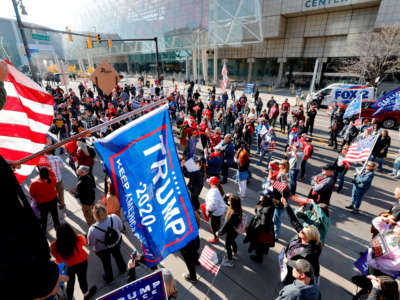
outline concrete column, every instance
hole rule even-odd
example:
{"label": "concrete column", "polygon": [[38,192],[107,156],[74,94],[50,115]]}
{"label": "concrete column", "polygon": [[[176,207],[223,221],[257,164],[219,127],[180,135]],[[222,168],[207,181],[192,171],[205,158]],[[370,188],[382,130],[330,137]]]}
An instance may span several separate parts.
{"label": "concrete column", "polygon": [[190,65],[189,56],[186,56],[185,67],[185,80],[188,81],[190,80]]}
{"label": "concrete column", "polygon": [[197,74],[197,67],[198,69],[197,62],[198,52],[196,48],[193,48],[192,52],[192,56],[193,72],[193,79],[195,82],[198,78],[197,77],[198,72]]}
{"label": "concrete column", "polygon": [[248,72],[248,76],[247,81],[250,82],[251,82],[252,78],[253,67],[255,60],[254,58],[248,58],[247,61],[249,65]]}
{"label": "concrete column", "polygon": [[216,84],[218,80],[218,48],[216,47],[214,48],[214,52],[213,69],[213,78],[214,76],[213,80],[214,84]]}
{"label": "concrete column", "polygon": [[126,57],[127,71],[129,73],[131,73],[131,70],[129,61],[129,57],[127,54]]}
{"label": "concrete column", "polygon": [[315,84],[317,87],[320,83],[322,78],[322,72],[324,64],[325,63],[327,62],[327,58],[319,58],[319,63],[317,73]]}
{"label": "concrete column", "polygon": [[203,48],[201,51],[202,65],[202,69],[203,79],[206,81],[204,82],[208,82],[208,59],[207,48]]}
{"label": "concrete column", "polygon": [[276,87],[281,87],[282,83],[284,67],[284,63],[287,61],[286,58],[279,58],[278,60],[279,64],[279,68],[277,80],[275,84]]}

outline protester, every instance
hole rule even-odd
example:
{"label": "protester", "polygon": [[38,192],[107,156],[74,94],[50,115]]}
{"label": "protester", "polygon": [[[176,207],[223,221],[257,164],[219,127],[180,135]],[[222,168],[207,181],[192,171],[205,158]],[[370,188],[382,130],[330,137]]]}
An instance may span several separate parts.
{"label": "protester", "polygon": [[290,111],[290,103],[289,103],[287,98],[286,97],[284,101],[281,105],[281,107],[280,112],[281,110],[280,117],[280,122],[281,132],[285,133],[287,125],[287,118],[288,114]]}
{"label": "protester", "polygon": [[108,176],[106,182],[108,189],[107,187],[107,192],[105,196],[105,203],[104,203],[107,210],[108,215],[114,214],[118,216],[119,217],[121,217],[121,207],[120,202],[118,198],[113,184],[110,178]]}
{"label": "protester", "polygon": [[331,195],[334,187],[334,177],[333,173],[334,167],[333,165],[327,165],[322,168],[321,173],[313,177],[311,183],[311,189],[309,193],[308,197],[312,199],[317,203],[324,203],[329,206],[330,202]]}
{"label": "protester", "polygon": [[75,275],[78,277],[79,285],[84,296],[84,300],[89,299],[96,293],[96,285],[89,289],[87,280],[88,256],[86,252],[83,248],[86,244],[86,240],[84,236],[75,233],[72,227],[67,223],[63,223],[56,229],[56,240],[52,242],[50,247],[51,253],[55,259],[57,264],[64,263],[67,265],[67,274],[69,278],[66,291],[68,300],[72,300],[74,291],[75,281]]}
{"label": "protester", "polygon": [[[320,235],[318,230],[313,226],[308,226],[303,227],[302,225],[294,228],[298,233],[289,242],[285,250],[285,257],[284,261],[287,265],[288,271],[286,276],[283,281],[285,285],[293,283],[295,279],[292,273],[292,269],[291,265],[295,261],[299,259],[304,259],[308,261],[312,266],[314,270],[314,281],[317,285],[319,282],[319,276],[320,272],[319,257],[321,253],[321,248]],[[282,199],[283,203],[285,201]]]}
{"label": "protester", "polygon": [[313,136],[313,132],[315,119],[317,114],[317,106],[313,105],[307,112],[306,130],[306,133],[309,134],[311,135],[309,136]]}
{"label": "protester", "polygon": [[64,164],[62,160],[57,156],[53,155],[49,152],[45,154],[45,155],[49,164],[51,170],[52,170],[56,177],[56,188],[57,192],[58,206],[61,210],[65,208],[64,193],[64,188],[62,178],[62,172],[61,172],[64,167]]}
{"label": "protester", "polygon": [[249,226],[247,227],[246,236],[243,242],[249,244],[248,253],[255,251],[255,255],[250,255],[250,259],[258,263],[262,263],[264,255],[267,255],[270,247],[274,247],[275,243],[274,236],[274,228],[272,219],[274,214],[275,207],[277,200],[273,199],[272,193],[261,194],[259,201],[256,206],[255,211],[255,215],[250,222]]}
{"label": "protester", "polygon": [[[106,208],[103,206],[98,204],[93,207],[93,213],[96,223],[90,226],[88,233],[88,246],[93,250],[100,259],[103,265],[104,271],[103,279],[109,284],[113,279],[113,275],[111,261],[111,255],[113,256],[117,264],[120,273],[126,273],[126,266],[120,250],[120,246],[122,238],[120,233],[123,229],[123,225],[119,217],[113,214],[108,216]],[[114,233],[112,234],[106,234],[108,230]],[[112,236],[112,238],[107,238],[108,236]]]}
{"label": "protester", "polygon": [[377,140],[375,146],[372,151],[372,160],[376,160],[374,159],[377,158],[378,164],[378,170],[382,172],[383,161],[385,157],[386,157],[391,143],[391,139],[388,134],[388,131],[384,128],[379,135]]}
{"label": "protester", "polygon": [[290,261],[289,264],[292,269],[292,277],[296,280],[291,284],[287,285],[279,292],[279,296],[274,300],[298,300],[302,299],[307,300],[321,300],[321,294],[317,285],[313,282],[314,274],[313,267],[307,260],[303,259],[299,259],[294,261]]}
{"label": "protester", "polygon": [[288,158],[290,167],[289,169],[290,185],[290,191],[293,196],[296,192],[297,182],[297,178],[299,174],[301,166],[301,164],[304,158],[304,153],[303,153],[301,145],[298,143],[294,143],[293,146],[288,147],[287,152],[286,150],[285,156]]}
{"label": "protester", "polygon": [[95,188],[96,186],[93,177],[89,173],[91,169],[87,166],[81,165],[77,170],[78,180],[76,186],[70,191],[80,202],[82,206],[82,211],[86,221],[89,227],[95,222],[95,218],[93,216],[93,209],[95,202]]}
{"label": "protester", "polygon": [[226,205],[222,197],[219,187],[218,188],[219,181],[217,177],[213,176],[206,181],[209,183],[210,187],[205,198],[206,210],[210,219],[212,233],[214,237],[207,241],[211,243],[215,243],[220,242],[218,238],[217,233],[220,228],[221,224],[221,219],[225,211]]}
{"label": "protester", "polygon": [[189,181],[187,185],[188,188],[190,193],[190,198],[192,205],[193,209],[198,212],[200,208],[200,202],[199,197],[204,185],[204,177],[205,173],[203,160],[199,159],[198,158],[195,162],[197,167],[197,170],[193,170],[189,172],[185,166],[184,165],[185,162],[183,160],[181,163],[183,167],[182,171],[185,177],[189,178]]}
{"label": "protester", "polygon": [[305,141],[303,148],[304,157],[301,164],[300,179],[303,180],[306,172],[306,169],[307,163],[310,159],[311,158],[314,151],[314,145],[313,147],[311,138],[306,138]]}
{"label": "protester", "polygon": [[221,172],[222,178],[221,184],[225,184],[227,183],[228,173],[229,168],[231,167],[234,161],[235,152],[234,147],[234,146],[231,140],[232,138],[231,134],[227,134],[226,136],[225,134],[224,140],[220,143],[219,147],[223,152],[223,163]]}
{"label": "protester", "polygon": [[37,202],[40,213],[40,220],[43,232],[46,232],[47,228],[47,224],[48,214],[50,211],[55,229],[60,225],[58,214],[57,203],[56,178],[53,172],[50,173],[49,169],[46,167],[39,167],[39,175],[31,184],[29,188],[29,193],[32,198]]}
{"label": "protester", "polygon": [[234,267],[233,259],[238,260],[238,248],[235,240],[238,234],[236,229],[240,224],[242,220],[242,212],[241,201],[240,197],[235,195],[229,194],[227,196],[228,209],[227,213],[225,217],[225,223],[221,230],[218,233],[218,237],[222,236],[226,234],[225,246],[227,253],[227,261],[224,262],[223,265],[229,267]]}
{"label": "protester", "polygon": [[365,194],[369,189],[372,183],[373,177],[374,177],[375,163],[371,161],[368,161],[365,170],[356,170],[355,176],[353,180],[352,199],[352,203],[345,208],[351,209],[351,213],[358,214],[360,205]]}
{"label": "protester", "polygon": [[239,191],[239,195],[243,200],[245,196],[247,188],[247,181],[249,176],[248,167],[249,169],[250,159],[249,154],[246,148],[246,144],[242,143],[240,147],[235,155],[235,159],[238,165],[238,170],[236,175],[236,179],[238,184]]}

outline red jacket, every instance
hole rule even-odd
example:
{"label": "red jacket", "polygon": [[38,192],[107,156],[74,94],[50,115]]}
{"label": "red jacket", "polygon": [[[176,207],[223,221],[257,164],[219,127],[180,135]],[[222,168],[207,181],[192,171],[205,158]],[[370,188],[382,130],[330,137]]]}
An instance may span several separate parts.
{"label": "red jacket", "polygon": [[93,165],[94,164],[94,160],[93,157],[86,155],[84,151],[80,149],[79,149],[76,156],[77,158],[78,166],[84,165],[89,167]]}
{"label": "red jacket", "polygon": [[33,198],[40,204],[46,203],[51,201],[55,199],[57,196],[57,192],[55,187],[56,183],[56,178],[51,175],[50,174],[50,178],[51,182],[49,183],[45,180],[40,179],[39,177],[34,180],[31,184],[29,188],[29,193],[31,196]]}
{"label": "red jacket", "polygon": [[309,145],[305,144],[304,147],[303,151],[304,153],[304,160],[309,160],[307,159],[311,158],[313,151],[313,147],[310,143]]}

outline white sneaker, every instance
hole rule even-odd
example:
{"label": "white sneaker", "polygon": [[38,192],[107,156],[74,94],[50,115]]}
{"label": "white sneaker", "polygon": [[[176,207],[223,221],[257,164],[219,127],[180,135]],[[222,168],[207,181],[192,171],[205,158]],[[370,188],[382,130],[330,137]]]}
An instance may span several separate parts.
{"label": "white sneaker", "polygon": [[237,253],[232,255],[232,259],[237,261],[238,259],[239,261],[239,257]]}
{"label": "white sneaker", "polygon": [[232,260],[225,260],[222,264],[223,266],[230,267],[234,267],[234,264]]}

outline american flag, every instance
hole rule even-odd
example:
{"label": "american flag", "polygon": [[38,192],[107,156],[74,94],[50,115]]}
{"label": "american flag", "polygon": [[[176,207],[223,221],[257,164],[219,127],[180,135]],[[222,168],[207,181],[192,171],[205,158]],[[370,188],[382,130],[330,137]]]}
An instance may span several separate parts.
{"label": "american flag", "polygon": [[[7,94],[6,103],[4,107],[0,112],[0,153],[6,160],[15,161],[19,160],[43,149],[46,143],[46,135],[53,120],[53,109],[54,101],[52,96],[45,92],[43,88],[21,73],[7,61],[8,65],[9,74],[4,84]],[[21,183],[30,175],[38,162],[38,158],[21,165],[21,167],[15,171],[17,179]]]}
{"label": "american flag", "polygon": [[216,252],[207,245],[205,245],[199,259],[199,263],[209,271],[213,274],[216,275],[218,272],[220,268],[221,264],[221,259]]}
{"label": "american flag", "polygon": [[344,161],[351,162],[361,162],[367,160],[370,155],[373,148],[378,137],[378,135],[370,135],[365,138],[360,139],[352,143],[349,148],[347,153],[343,159]]}
{"label": "american flag", "polygon": [[272,151],[276,149],[276,141],[270,141],[272,142],[268,143],[267,150],[268,151]]}
{"label": "american flag", "polygon": [[227,89],[229,79],[228,76],[228,72],[226,64],[224,64],[223,67],[221,74],[223,78],[221,85],[222,92],[225,92],[226,87]]}
{"label": "american flag", "polygon": [[272,186],[274,188],[280,192],[281,194],[288,186],[288,184],[284,182],[282,182],[275,180]]}

